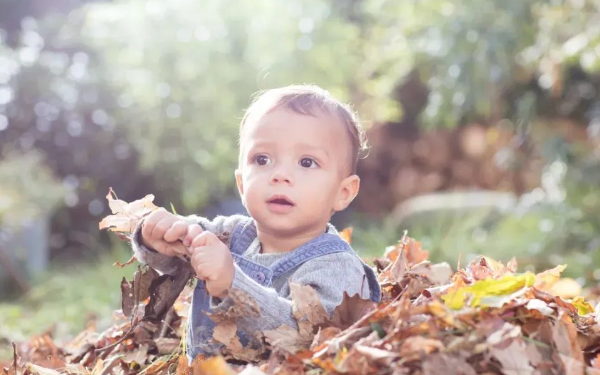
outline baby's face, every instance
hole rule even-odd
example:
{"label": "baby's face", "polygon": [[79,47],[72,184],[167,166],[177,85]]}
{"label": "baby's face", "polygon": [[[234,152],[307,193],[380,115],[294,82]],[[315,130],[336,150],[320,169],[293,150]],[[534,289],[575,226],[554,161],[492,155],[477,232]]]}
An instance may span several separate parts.
{"label": "baby's face", "polygon": [[306,233],[323,231],[333,212],[344,209],[354,197],[358,189],[358,177],[350,174],[350,140],[342,124],[337,119],[325,114],[317,116],[302,115],[285,108],[278,108],[256,120],[245,124],[240,141],[240,165],[235,174],[241,196],[245,206],[258,225],[260,230],[270,231],[279,235],[295,235]]}

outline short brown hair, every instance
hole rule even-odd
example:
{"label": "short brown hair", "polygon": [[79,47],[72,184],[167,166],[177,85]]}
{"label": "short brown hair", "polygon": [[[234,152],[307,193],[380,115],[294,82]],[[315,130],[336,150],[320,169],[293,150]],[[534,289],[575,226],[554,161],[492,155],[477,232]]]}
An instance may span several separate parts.
{"label": "short brown hair", "polygon": [[240,125],[240,142],[243,127],[251,117],[262,116],[278,108],[283,107],[303,115],[317,116],[318,111],[323,111],[337,117],[345,128],[351,142],[351,173],[356,173],[357,160],[367,148],[365,134],[359,122],[358,117],[349,104],[343,103],[331,96],[329,92],[315,85],[291,85],[283,87],[261,91],[257,92],[252,103],[246,111]]}

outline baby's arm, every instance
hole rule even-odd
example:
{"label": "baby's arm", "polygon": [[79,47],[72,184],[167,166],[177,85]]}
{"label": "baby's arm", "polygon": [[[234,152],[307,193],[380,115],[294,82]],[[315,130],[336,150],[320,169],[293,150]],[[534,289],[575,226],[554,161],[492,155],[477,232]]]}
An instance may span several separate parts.
{"label": "baby's arm", "polygon": [[[368,283],[363,281],[365,273],[361,262],[356,256],[350,253],[335,253],[311,260],[302,265],[292,274],[290,281],[296,283],[313,287],[317,293],[325,310],[330,314],[342,302],[344,290],[351,296],[358,293],[364,299],[368,299],[370,295]],[[297,324],[292,314],[292,302],[289,296],[289,286],[285,286],[287,298],[281,297],[274,288],[265,287],[259,284],[246,274],[236,265],[234,278],[231,289],[238,289],[245,292],[256,301],[261,310],[260,316],[255,318],[249,317],[243,319],[240,325],[249,332],[275,329],[284,324],[297,328]],[[214,312],[227,308],[231,303],[231,299],[227,297],[221,301],[212,297],[211,303]]]}
{"label": "baby's arm", "polygon": [[[140,222],[135,230],[131,240],[132,248],[136,257],[140,262],[148,265],[162,273],[172,275],[176,274],[184,261],[178,258],[165,255],[143,245],[141,238],[142,226],[143,222]],[[225,216],[218,216],[212,220],[196,215],[191,215],[187,216],[180,216],[181,219],[189,224],[199,224],[203,229],[212,233],[220,237],[231,232],[238,223],[244,220],[249,220],[246,216],[241,215]]]}

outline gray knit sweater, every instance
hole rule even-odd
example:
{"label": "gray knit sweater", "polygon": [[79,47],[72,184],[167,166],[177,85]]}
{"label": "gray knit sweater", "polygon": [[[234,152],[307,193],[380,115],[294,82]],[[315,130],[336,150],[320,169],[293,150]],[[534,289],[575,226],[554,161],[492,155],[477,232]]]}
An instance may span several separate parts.
{"label": "gray knit sweater", "polygon": [[[256,318],[247,318],[243,323],[247,329],[261,331],[274,329],[284,324],[297,328],[297,324],[292,315],[289,282],[312,286],[318,294],[324,307],[330,314],[342,302],[344,291],[351,295],[358,294],[364,299],[370,299],[370,292],[362,262],[354,252],[338,252],[309,260],[295,269],[273,278],[271,287],[262,286],[245,273],[236,265],[232,288],[242,290],[255,300],[261,308],[260,316]],[[141,245],[139,238],[141,227],[136,229],[132,243],[133,249],[138,260],[163,273],[172,275],[177,272],[180,259],[166,256]],[[239,221],[247,217],[236,215],[227,217],[219,216],[211,221],[199,216],[193,215],[181,218],[190,223],[197,223],[205,230],[209,231],[220,237],[227,237]],[[244,258],[268,267],[277,261],[288,257],[293,252],[263,254],[257,237],[243,254]],[[228,296],[222,301],[212,297],[211,306],[214,312],[231,304]],[[327,232],[337,234],[335,228],[329,224]]]}

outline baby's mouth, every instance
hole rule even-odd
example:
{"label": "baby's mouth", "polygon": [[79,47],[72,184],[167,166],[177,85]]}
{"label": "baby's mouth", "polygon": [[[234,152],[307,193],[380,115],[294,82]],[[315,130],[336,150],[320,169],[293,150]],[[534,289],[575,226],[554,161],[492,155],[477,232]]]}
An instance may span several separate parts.
{"label": "baby's mouth", "polygon": [[285,197],[275,197],[268,200],[268,203],[278,204],[279,205],[294,206],[294,204],[289,200]]}

